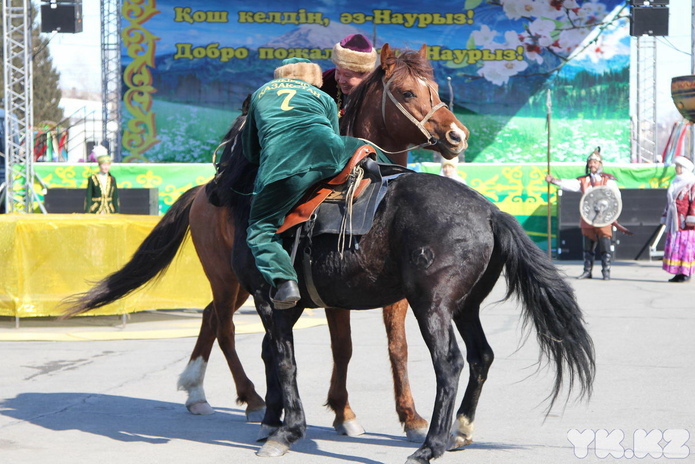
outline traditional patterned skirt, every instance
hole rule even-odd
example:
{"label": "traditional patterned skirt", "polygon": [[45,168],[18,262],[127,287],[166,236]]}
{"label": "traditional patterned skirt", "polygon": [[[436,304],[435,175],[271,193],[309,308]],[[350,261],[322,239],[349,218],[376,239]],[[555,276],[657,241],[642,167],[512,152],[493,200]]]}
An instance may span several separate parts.
{"label": "traditional patterned skirt", "polygon": [[695,267],[695,230],[683,230],[673,234],[667,234],[664,251],[662,268],[666,271],[672,274],[683,274],[689,276],[694,273]]}

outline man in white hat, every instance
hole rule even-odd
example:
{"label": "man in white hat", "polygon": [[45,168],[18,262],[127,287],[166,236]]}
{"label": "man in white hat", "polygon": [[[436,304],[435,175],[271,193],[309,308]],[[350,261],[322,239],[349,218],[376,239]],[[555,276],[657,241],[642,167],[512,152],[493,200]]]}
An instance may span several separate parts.
{"label": "man in white hat", "polygon": [[465,180],[458,174],[458,158],[454,158],[449,160],[443,159],[441,163],[440,174],[442,176],[447,177],[461,183],[466,184]]}

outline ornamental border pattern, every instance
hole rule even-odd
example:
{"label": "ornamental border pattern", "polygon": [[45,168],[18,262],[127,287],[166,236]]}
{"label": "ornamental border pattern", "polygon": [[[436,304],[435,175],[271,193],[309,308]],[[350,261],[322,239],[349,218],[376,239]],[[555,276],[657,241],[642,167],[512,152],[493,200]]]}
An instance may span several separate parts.
{"label": "ornamental border pattern", "polygon": [[155,121],[155,114],[152,110],[153,96],[156,90],[152,85],[153,81],[151,70],[155,65],[156,42],[159,38],[150,33],[143,25],[155,15],[161,12],[155,8],[156,0],[125,0],[122,9],[123,18],[128,25],[122,30],[122,41],[126,48],[128,56],[134,59],[124,70],[123,80],[127,89],[123,96],[123,100],[125,107],[132,117],[127,118],[127,123],[122,135],[122,143],[124,148],[130,155],[125,158],[124,162],[141,161],[148,161],[142,154],[161,141],[157,137]]}

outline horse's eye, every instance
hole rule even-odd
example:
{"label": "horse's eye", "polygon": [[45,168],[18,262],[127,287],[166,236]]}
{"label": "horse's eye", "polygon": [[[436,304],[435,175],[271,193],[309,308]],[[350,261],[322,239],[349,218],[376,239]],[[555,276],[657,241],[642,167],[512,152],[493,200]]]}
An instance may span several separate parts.
{"label": "horse's eye", "polygon": [[407,100],[415,98],[415,96],[414,92],[410,91],[406,91],[404,92],[403,93],[403,97],[407,102]]}

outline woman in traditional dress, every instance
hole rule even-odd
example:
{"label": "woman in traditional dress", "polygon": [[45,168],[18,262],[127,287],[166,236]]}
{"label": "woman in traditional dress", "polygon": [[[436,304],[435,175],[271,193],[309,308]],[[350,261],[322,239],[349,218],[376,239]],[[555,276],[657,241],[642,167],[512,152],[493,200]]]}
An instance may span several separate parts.
{"label": "woman in traditional dress", "polygon": [[685,282],[689,280],[695,266],[695,175],[694,171],[695,166],[691,160],[682,156],[677,156],[674,160],[676,174],[667,191],[667,204],[661,222],[666,228],[667,232],[662,266],[665,271],[676,275],[668,282]]}

